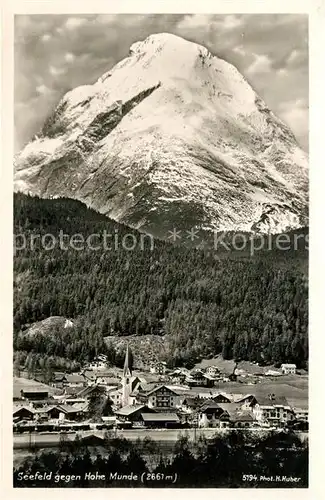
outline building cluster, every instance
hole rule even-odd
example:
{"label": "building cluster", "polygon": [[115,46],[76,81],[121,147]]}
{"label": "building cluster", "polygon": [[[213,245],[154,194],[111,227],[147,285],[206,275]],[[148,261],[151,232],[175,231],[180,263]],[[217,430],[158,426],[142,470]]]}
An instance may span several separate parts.
{"label": "building cluster", "polygon": [[[103,389],[105,396],[110,403],[112,414],[108,417],[102,416],[101,423],[118,427],[173,428],[190,427],[199,428],[278,427],[291,426],[306,427],[308,423],[308,409],[292,407],[285,398],[271,394],[264,396],[253,394],[235,394],[223,392],[214,387],[216,382],[224,379],[224,375],[213,365],[204,370],[187,370],[182,368],[176,369],[166,375],[166,364],[162,362],[153,363],[150,368],[150,372],[159,375],[159,382],[149,383],[144,378],[134,375],[129,363],[130,357],[128,346],[122,376],[118,378],[108,371],[105,356],[99,357],[80,373],[76,374],[54,373],[51,387],[43,386],[33,387],[29,385],[14,394],[13,420],[17,428],[29,422],[41,428],[41,424],[49,424],[82,426],[90,422],[89,406],[92,395],[99,386]],[[292,365],[283,365],[282,369],[292,369]]]}

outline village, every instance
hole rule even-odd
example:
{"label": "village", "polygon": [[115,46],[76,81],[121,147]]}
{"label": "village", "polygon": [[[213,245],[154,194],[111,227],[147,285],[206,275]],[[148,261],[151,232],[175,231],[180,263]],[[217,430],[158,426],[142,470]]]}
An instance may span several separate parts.
{"label": "village", "polygon": [[[250,392],[229,391],[230,384],[243,376],[250,377],[235,369],[229,374],[223,373],[214,365],[188,370],[184,368],[168,369],[163,361],[156,361],[151,364],[147,373],[136,374],[130,365],[130,353],[127,345],[123,371],[119,375],[108,367],[106,356],[99,355],[78,373],[69,373],[54,372],[52,381],[48,386],[32,380],[14,379],[13,410],[14,433],[58,433],[84,431],[92,429],[191,429],[237,429],[281,429],[285,428],[300,431],[308,431],[308,408],[306,404],[294,404],[282,395],[257,391],[258,379],[271,377],[272,379],[296,375],[296,366],[292,364],[283,364],[280,369],[257,373],[244,387],[251,387]],[[97,400],[104,402],[101,406],[98,402],[95,417],[92,410]],[[223,383],[227,389],[222,390]]]}

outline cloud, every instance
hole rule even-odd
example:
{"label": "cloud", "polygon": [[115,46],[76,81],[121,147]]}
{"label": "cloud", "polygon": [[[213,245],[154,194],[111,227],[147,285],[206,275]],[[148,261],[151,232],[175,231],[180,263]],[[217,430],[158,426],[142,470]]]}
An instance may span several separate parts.
{"label": "cloud", "polygon": [[36,86],[36,92],[39,94],[46,94],[50,92],[51,92],[51,90],[43,84]]}
{"label": "cloud", "polygon": [[75,55],[73,53],[69,52],[67,52],[66,54],[65,52],[64,58],[66,62],[70,62],[69,63],[74,61],[75,59]]}
{"label": "cloud", "polygon": [[242,56],[246,55],[246,52],[243,46],[244,45],[241,45],[237,46],[232,49],[235,53],[240,55]]}
{"label": "cloud", "polygon": [[295,49],[290,53],[290,54],[287,60],[287,63],[290,64],[296,61],[299,57],[299,51]]}
{"label": "cloud", "polygon": [[43,36],[42,34],[41,40],[44,42],[46,42],[50,40],[51,39],[51,35],[49,34],[44,34]]}
{"label": "cloud", "polygon": [[51,65],[49,67],[49,73],[54,76],[58,76],[63,74],[66,71],[63,69],[61,69]]}
{"label": "cloud", "polygon": [[241,17],[243,16],[230,15],[226,15],[222,24],[225,29],[231,29],[236,28],[243,25],[243,20]]}
{"label": "cloud", "polygon": [[70,19],[69,17],[65,23],[65,27],[70,30],[72,30],[79,27],[84,24],[87,23],[87,19],[79,17],[71,17]]}
{"label": "cloud", "polygon": [[281,103],[279,107],[279,116],[291,127],[299,142],[300,140],[307,149],[308,147],[308,134],[309,114],[308,105],[305,99],[301,98],[289,101]]}
{"label": "cloud", "polygon": [[246,72],[251,75],[262,73],[267,73],[271,72],[272,62],[269,56],[262,54],[263,55],[254,54],[254,60],[251,64],[247,69]]}
{"label": "cloud", "polygon": [[289,73],[289,71],[285,68],[279,68],[276,73],[277,73],[278,76],[283,77],[287,76]]}

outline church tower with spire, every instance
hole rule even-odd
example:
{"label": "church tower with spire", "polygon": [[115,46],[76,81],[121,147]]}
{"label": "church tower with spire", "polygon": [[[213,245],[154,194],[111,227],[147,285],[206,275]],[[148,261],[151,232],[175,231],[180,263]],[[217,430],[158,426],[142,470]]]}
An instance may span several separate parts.
{"label": "church tower with spire", "polygon": [[130,401],[129,402],[129,397],[132,391],[132,370],[130,364],[131,358],[131,354],[129,348],[129,344],[127,343],[125,360],[122,378],[122,406],[124,406],[129,405]]}

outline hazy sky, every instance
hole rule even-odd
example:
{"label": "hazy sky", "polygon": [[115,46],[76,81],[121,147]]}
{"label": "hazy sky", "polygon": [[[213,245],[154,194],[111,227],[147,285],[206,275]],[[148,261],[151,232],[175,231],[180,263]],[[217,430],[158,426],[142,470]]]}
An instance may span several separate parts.
{"label": "hazy sky", "polygon": [[143,39],[150,34],[160,32],[170,32],[204,45],[213,53],[234,64],[266,102],[268,106],[290,126],[302,147],[308,149],[308,19],[306,15],[275,14],[259,15],[205,15],[199,14],[161,15],[18,15],[15,20],[15,148],[19,149],[38,132],[44,121],[66,91],[79,85],[93,82],[120,60],[128,55],[130,45],[135,41]]}

